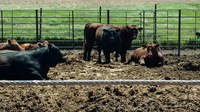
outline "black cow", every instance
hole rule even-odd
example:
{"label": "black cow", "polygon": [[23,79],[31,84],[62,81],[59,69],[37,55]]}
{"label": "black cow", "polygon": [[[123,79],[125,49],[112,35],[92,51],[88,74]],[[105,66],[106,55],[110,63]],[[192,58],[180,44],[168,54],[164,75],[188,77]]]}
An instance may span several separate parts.
{"label": "black cow", "polygon": [[50,67],[54,67],[59,63],[61,63],[65,61],[65,60],[62,55],[58,48],[53,44],[48,44],[48,46],[41,47],[37,49],[28,51],[18,51],[4,50],[0,51],[0,79],[3,80],[40,80],[45,79],[47,78],[47,74]]}
{"label": "black cow", "polygon": [[106,59],[105,63],[110,63],[110,53],[116,52],[115,57],[116,57],[116,61],[117,61],[118,55],[120,51],[120,46],[121,40],[119,34],[119,29],[112,28],[111,26],[107,25],[102,25],[104,26],[100,26],[96,31],[96,35],[95,35],[97,47],[99,55],[98,59],[98,63],[101,63],[101,51],[102,49],[105,56],[105,60]]}

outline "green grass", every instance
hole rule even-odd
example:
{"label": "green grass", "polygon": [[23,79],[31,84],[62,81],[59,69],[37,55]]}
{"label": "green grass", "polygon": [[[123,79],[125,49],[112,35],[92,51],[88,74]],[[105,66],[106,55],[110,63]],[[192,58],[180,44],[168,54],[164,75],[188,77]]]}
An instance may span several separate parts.
{"label": "green grass", "polygon": [[[43,8],[42,31],[42,39],[44,40],[48,39],[49,40],[60,39],[62,40],[73,39],[72,27],[72,9],[74,12],[74,21],[75,25],[74,26],[75,30],[74,35],[74,39],[80,40],[83,39],[83,29],[85,24],[89,22],[99,22],[99,15],[98,13],[99,7],[87,7],[83,6],[79,7],[63,6],[53,5],[55,6],[41,5],[0,5],[0,6],[3,11],[4,33],[4,39],[8,39],[8,38],[32,40],[36,38],[35,36],[36,30],[35,32],[36,27],[35,22],[36,22],[35,15],[36,17],[35,10],[38,9]],[[182,44],[188,44],[195,43],[192,41],[198,41],[195,36],[195,32],[200,30],[200,8],[198,3],[183,4],[177,3],[170,3],[166,4],[161,4],[157,5],[157,39],[158,42],[168,45],[168,41],[173,44],[177,43],[178,37],[178,30],[177,32],[178,25],[178,9],[182,9],[182,16],[181,23],[182,21],[181,28],[182,28],[181,33]],[[154,5],[147,5],[143,6],[102,6],[102,16],[101,23],[107,23],[107,10],[110,10],[110,23],[118,25],[133,24],[140,26],[145,28],[145,42],[152,42],[154,35],[153,25],[154,21]],[[140,45],[143,41],[140,36],[139,38],[132,43]],[[143,11],[145,11],[145,25],[139,16],[143,17]],[[199,18],[194,19],[195,15]],[[143,35],[143,31],[139,35]],[[197,24],[195,26],[195,20]],[[196,44],[200,42],[195,42]],[[85,10],[89,10],[88,12]]]}

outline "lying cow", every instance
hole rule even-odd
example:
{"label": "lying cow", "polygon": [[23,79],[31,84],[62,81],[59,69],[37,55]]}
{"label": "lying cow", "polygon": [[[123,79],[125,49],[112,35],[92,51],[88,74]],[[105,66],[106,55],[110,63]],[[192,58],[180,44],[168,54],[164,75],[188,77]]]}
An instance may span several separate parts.
{"label": "lying cow", "polygon": [[19,44],[16,40],[7,40],[7,42],[1,43],[0,44],[0,50],[15,50],[19,51],[24,50]]}
{"label": "lying cow", "polygon": [[104,25],[100,27],[96,30],[96,34],[95,36],[96,40],[97,48],[99,54],[98,59],[98,63],[101,63],[101,51],[102,49],[105,56],[105,63],[110,63],[110,53],[116,52],[115,57],[116,57],[116,61],[117,61],[118,55],[120,51],[120,46],[121,40],[119,36],[119,30],[117,29],[115,29],[108,25]]}
{"label": "lying cow", "polygon": [[45,79],[47,78],[47,74],[50,67],[54,67],[59,63],[61,63],[65,61],[65,60],[62,55],[58,48],[53,44],[48,44],[48,46],[41,47],[34,50],[22,51],[18,51],[4,50],[0,51],[0,79],[3,80],[40,80]]}
{"label": "lying cow", "polygon": [[46,46],[48,46],[49,42],[48,44],[48,41],[43,41],[45,42],[38,42],[37,44],[25,43],[19,45],[25,50],[30,50],[35,49],[39,47]]}
{"label": "lying cow", "polygon": [[159,47],[160,46],[159,44],[149,43],[150,44],[142,45],[142,47],[138,48],[135,50],[133,52],[130,58],[127,63],[131,63],[129,62],[133,61],[140,64],[141,65],[152,66],[150,67],[158,66],[162,66],[163,64],[164,59],[163,54]]}

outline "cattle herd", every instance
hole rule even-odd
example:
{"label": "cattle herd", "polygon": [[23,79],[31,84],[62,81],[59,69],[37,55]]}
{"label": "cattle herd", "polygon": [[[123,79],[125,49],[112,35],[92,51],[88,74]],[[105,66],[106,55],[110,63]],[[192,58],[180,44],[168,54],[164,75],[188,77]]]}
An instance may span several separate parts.
{"label": "cattle herd", "polygon": [[[126,59],[127,50],[130,49],[133,40],[137,38],[138,32],[144,28],[135,26],[137,25],[116,26],[108,24],[94,23],[86,23],[84,30],[84,36],[83,49],[84,47],[83,56],[83,61],[91,61],[91,52],[95,43],[97,47],[98,55],[97,63],[104,63],[105,64],[111,62],[110,57],[110,53],[115,53],[115,61],[117,62],[119,56],[121,63],[129,64],[133,61],[142,65],[150,67],[156,67],[163,66],[164,62],[164,57],[162,52],[160,48],[160,44],[156,43],[148,43],[134,50],[132,54]],[[47,42],[49,41],[39,42],[36,44],[26,43],[20,44],[15,40],[6,40],[8,41],[0,44],[0,80],[39,80],[48,79],[47,75],[50,67],[55,67],[58,63],[62,63],[66,61],[63,55],[58,48],[54,44]],[[101,55],[102,50],[106,60],[102,62]],[[196,35],[198,36],[200,35],[197,31]]]}

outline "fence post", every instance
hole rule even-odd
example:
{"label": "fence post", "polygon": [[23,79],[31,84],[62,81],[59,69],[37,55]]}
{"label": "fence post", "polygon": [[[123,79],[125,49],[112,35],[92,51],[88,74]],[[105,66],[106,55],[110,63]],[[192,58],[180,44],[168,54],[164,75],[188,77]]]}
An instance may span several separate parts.
{"label": "fence post", "polygon": [[35,10],[36,15],[35,20],[36,18],[36,24],[35,22],[36,26],[36,42],[38,42],[38,36],[39,38],[38,29],[38,10]]}
{"label": "fence post", "polygon": [[1,10],[1,40],[3,43],[3,10]]}
{"label": "fence post", "polygon": [[101,23],[101,18],[102,14],[100,13],[102,13],[102,9],[100,5],[99,10],[99,23]]}
{"label": "fence post", "polygon": [[145,11],[143,9],[143,45],[145,42]]}
{"label": "fence post", "polygon": [[12,16],[11,14],[11,20],[12,32],[11,30],[12,34],[12,40],[13,38],[13,31],[14,33],[13,29],[14,31],[13,24],[13,9],[11,12]]}
{"label": "fence post", "polygon": [[181,42],[181,10],[179,10],[178,23],[178,56],[180,56],[180,52]]}
{"label": "fence post", "polygon": [[[196,34],[197,30],[197,24],[196,26],[197,22],[197,11],[195,11],[195,33],[194,33],[196,44],[197,42],[197,38]],[[196,47],[197,47],[197,46],[196,45]]]}
{"label": "fence post", "polygon": [[169,41],[169,11],[167,11],[167,44]]}
{"label": "fence post", "polygon": [[40,41],[42,37],[42,11],[43,13],[42,8],[40,8],[40,22],[39,33],[39,37]]}
{"label": "fence post", "polygon": [[157,37],[157,30],[156,32],[157,28],[157,4],[155,4],[154,17],[154,35],[153,42],[156,43]]}
{"label": "fence post", "polygon": [[74,11],[72,11],[72,36],[73,42],[72,45],[74,50],[74,40],[75,42],[74,38],[75,36],[74,33],[75,29],[74,28]]}
{"label": "fence post", "polygon": [[110,12],[111,11],[107,10],[107,24],[110,24]]}

